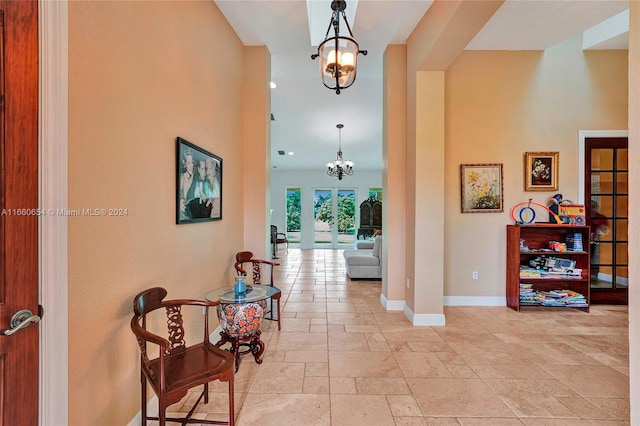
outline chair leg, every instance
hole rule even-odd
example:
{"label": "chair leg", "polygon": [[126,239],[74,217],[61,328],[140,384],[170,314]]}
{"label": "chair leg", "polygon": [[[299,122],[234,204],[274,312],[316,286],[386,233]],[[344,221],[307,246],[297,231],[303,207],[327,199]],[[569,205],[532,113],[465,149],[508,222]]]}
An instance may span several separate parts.
{"label": "chair leg", "polygon": [[229,424],[230,426],[234,426],[235,424],[234,400],[234,378],[232,377],[229,381],[229,413]]}
{"label": "chair leg", "polygon": [[147,394],[147,387],[146,378],[142,372],[141,375],[141,408],[142,424],[146,426],[147,424],[147,400],[146,402]]}
{"label": "chair leg", "polygon": [[164,398],[161,396],[159,396],[158,418],[158,422],[159,426],[166,426],[166,410]]}
{"label": "chair leg", "polygon": [[280,297],[278,297],[277,300],[277,317],[278,329],[280,332],[281,328],[281,322],[280,320],[281,316],[280,301]]}

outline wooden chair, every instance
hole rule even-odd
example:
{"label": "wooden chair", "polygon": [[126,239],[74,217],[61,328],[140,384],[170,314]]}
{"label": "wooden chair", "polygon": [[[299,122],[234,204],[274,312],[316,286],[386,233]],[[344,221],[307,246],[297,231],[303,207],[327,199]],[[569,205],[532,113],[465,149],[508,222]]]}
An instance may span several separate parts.
{"label": "wooden chair", "polygon": [[288,254],[288,240],[285,233],[281,233],[277,231],[277,226],[271,224],[271,235],[272,255],[272,259],[278,259],[277,255],[278,249],[278,244],[286,244],[286,250]]}
{"label": "wooden chair", "polygon": [[[209,340],[209,312],[211,307],[215,307],[218,303],[198,300],[163,300],[168,293],[164,288],[156,287],[144,291],[135,296],[133,303],[134,314],[131,323],[131,328],[137,339],[141,353],[141,401],[142,425],[147,425],[147,420],[158,420],[159,426],[164,426],[166,422],[213,424],[234,425],[234,359],[233,355],[214,346]],[[192,415],[202,398],[207,405],[209,398],[208,383],[215,380],[228,381],[229,421],[193,419]],[[187,347],[185,339],[185,330],[183,324],[183,315],[193,310],[193,315],[201,316],[204,308],[204,334],[202,342]],[[203,391],[185,418],[171,418],[165,416],[167,407],[178,402],[187,395],[188,390],[203,384]],[[159,412],[157,417],[147,416],[147,381],[159,398]],[[160,319],[160,308],[165,308],[167,331],[163,337],[148,330],[147,325],[156,324],[156,318]],[[150,352],[147,347],[147,343],[158,345],[157,358],[150,359]],[[183,312],[182,307],[190,307]]]}
{"label": "wooden chair", "polygon": [[281,315],[280,303],[281,295],[281,290],[274,285],[273,268],[280,264],[265,260],[253,258],[253,253],[249,251],[243,251],[236,254],[236,261],[234,265],[237,275],[246,276],[249,264],[250,264],[252,273],[251,278],[251,282],[247,285],[254,284],[267,285],[276,288],[277,292],[268,300],[268,307],[264,319],[278,322],[278,330],[281,330],[281,323],[280,319]]}

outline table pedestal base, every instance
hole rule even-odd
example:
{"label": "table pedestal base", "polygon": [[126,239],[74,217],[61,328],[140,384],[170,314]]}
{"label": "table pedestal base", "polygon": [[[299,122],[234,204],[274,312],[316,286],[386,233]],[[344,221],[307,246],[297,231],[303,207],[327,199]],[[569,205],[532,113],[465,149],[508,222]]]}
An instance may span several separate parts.
{"label": "table pedestal base", "polygon": [[224,331],[220,332],[221,339],[214,346],[220,347],[227,343],[231,343],[231,346],[229,350],[235,357],[235,371],[238,371],[241,359],[240,356],[249,353],[253,354],[256,363],[261,365],[262,361],[261,357],[265,348],[265,344],[260,339],[261,332],[258,329],[254,335],[245,337],[233,337],[229,335]]}

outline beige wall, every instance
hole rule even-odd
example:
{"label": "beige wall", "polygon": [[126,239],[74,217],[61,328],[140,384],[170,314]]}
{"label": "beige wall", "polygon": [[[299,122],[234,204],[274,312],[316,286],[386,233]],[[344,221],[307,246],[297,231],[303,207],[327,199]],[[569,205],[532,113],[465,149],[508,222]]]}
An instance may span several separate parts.
{"label": "beige wall", "polygon": [[[428,316],[441,313],[441,307],[433,305],[432,301],[442,299],[439,285],[444,287],[444,304],[456,304],[456,297],[469,300],[476,295],[475,304],[493,304],[502,302],[505,294],[505,225],[512,222],[509,214],[512,205],[529,198],[544,204],[557,191],[567,199],[577,200],[578,184],[577,162],[578,130],[627,129],[627,51],[582,51],[579,36],[542,52],[515,52],[463,51],[463,47],[475,34],[469,29],[480,28],[498,6],[499,2],[435,2],[407,41],[407,202],[406,275],[416,286],[406,292],[407,307],[415,314]],[[504,167],[504,214],[461,214],[459,165],[466,163],[502,163]],[[524,191],[523,154],[528,151],[560,151],[559,190],[546,193]],[[444,184],[440,180],[436,159],[440,158],[440,145],[436,143],[438,128],[429,129],[429,120],[439,116],[440,107],[444,107],[445,127]],[[445,71],[445,95],[442,105],[433,105],[433,97],[438,88],[432,78],[430,90],[419,84],[421,76],[440,71]],[[423,222],[441,223],[440,203],[444,204],[444,255],[439,255],[439,238]],[[471,280],[472,271],[479,271],[479,280]],[[444,197],[438,194],[437,188],[444,185]],[[444,279],[440,278],[441,265],[444,265]],[[446,52],[444,44],[448,44],[452,52]],[[544,212],[539,211],[539,219],[544,220]],[[435,280],[423,278],[435,275]]]}
{"label": "beige wall", "polygon": [[238,167],[243,169],[244,184],[242,191],[244,208],[233,211],[250,211],[254,213],[244,216],[244,245],[245,249],[253,252],[256,258],[270,259],[270,197],[269,178],[271,167],[271,147],[270,143],[271,125],[270,115],[271,107],[271,94],[269,86],[271,71],[270,53],[264,45],[254,47],[245,47],[243,101],[243,134],[244,148],[241,161],[237,163]]}
{"label": "beige wall", "polygon": [[[581,51],[581,37],[576,37],[543,52],[496,52],[464,51],[446,72],[446,159],[445,296],[505,296],[505,225],[511,223],[510,210],[517,203],[529,199],[544,204],[558,191],[567,199],[578,201],[577,151],[579,130],[627,129],[627,51]],[[504,213],[460,214],[460,188],[459,165],[465,163],[502,163],[504,174]],[[559,151],[559,190],[550,192],[524,192],[523,154],[528,151]],[[540,209],[536,220],[546,221],[547,215]],[[471,280],[472,271],[479,271],[479,281]]]}
{"label": "beige wall", "polygon": [[[132,297],[143,289],[158,285],[166,286],[170,298],[202,297],[207,290],[228,283],[232,278],[232,257],[243,248],[243,217],[237,214],[243,207],[242,126],[243,46],[213,2],[69,2],[69,208],[124,208],[128,215],[119,217],[70,217],[69,222],[69,413],[70,425],[122,425],[131,420],[140,408],[138,348],[129,327]],[[184,225],[175,225],[175,139],[178,135],[223,158],[223,221]]]}
{"label": "beige wall", "polygon": [[407,160],[406,143],[407,119],[406,45],[394,45],[387,48],[384,55],[383,90],[383,140],[383,189],[385,196],[385,201],[383,205],[383,227],[386,235],[383,239],[382,284],[382,292],[387,301],[400,305],[405,301],[405,264],[406,204],[407,200],[406,177]]}

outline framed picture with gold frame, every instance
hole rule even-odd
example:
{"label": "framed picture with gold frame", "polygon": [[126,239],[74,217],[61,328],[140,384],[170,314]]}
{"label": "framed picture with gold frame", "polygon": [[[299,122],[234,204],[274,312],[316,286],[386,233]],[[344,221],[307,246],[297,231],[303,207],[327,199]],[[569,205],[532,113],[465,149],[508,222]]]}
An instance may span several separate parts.
{"label": "framed picture with gold frame", "polygon": [[503,175],[502,164],[460,164],[461,186],[461,213],[486,213],[503,212]]}
{"label": "framed picture with gold frame", "polygon": [[525,152],[525,191],[558,191],[558,170],[559,152]]}

